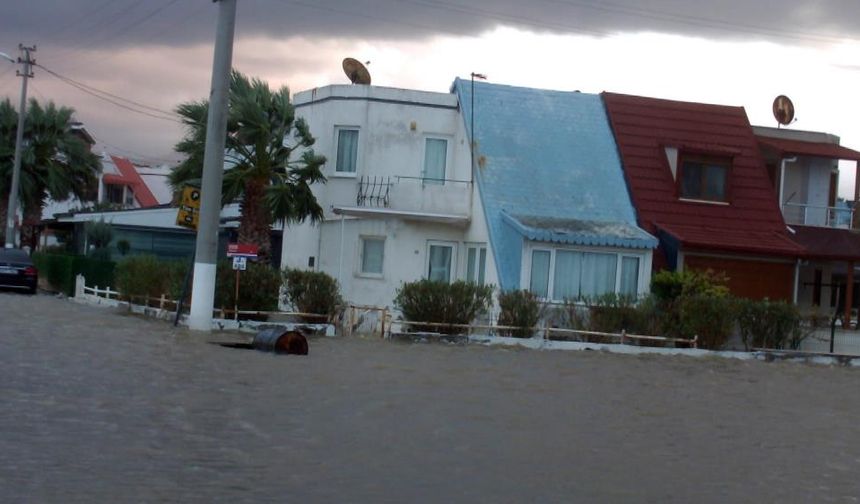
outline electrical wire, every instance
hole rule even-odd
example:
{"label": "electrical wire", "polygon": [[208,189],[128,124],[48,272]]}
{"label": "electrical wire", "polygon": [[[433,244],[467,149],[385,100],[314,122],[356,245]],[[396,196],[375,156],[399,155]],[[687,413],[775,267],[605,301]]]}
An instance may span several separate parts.
{"label": "electrical wire", "polygon": [[111,98],[125,102],[131,106],[135,106],[144,109],[176,119],[181,117],[174,112],[154,107],[102,90],[60,74],[38,63],[33,66],[40,68],[55,77],[68,84],[83,90],[94,93],[104,95]]}

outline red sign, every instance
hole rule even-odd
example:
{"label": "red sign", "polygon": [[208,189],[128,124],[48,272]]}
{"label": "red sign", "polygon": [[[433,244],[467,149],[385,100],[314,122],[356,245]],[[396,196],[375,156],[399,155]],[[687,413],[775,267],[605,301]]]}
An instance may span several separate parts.
{"label": "red sign", "polygon": [[253,244],[229,243],[227,250],[227,257],[258,257],[258,246]]}

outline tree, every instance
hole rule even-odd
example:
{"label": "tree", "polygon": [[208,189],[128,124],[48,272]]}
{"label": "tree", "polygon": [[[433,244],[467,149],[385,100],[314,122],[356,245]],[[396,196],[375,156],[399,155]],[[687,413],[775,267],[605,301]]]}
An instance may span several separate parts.
{"label": "tree", "polygon": [[[58,107],[51,101],[44,107],[35,99],[30,99],[24,126],[24,139],[19,190],[19,200],[23,208],[24,218],[21,230],[21,244],[35,248],[38,242],[38,228],[44,206],[48,198],[61,201],[73,196],[81,200],[91,199],[95,191],[100,161],[98,157],[90,152],[89,147],[72,129],[74,109],[62,106]],[[5,221],[14,160],[15,141],[18,115],[8,98],[0,102],[0,215],[4,224],[1,233],[5,234]]]}
{"label": "tree", "polygon": [[[261,258],[269,258],[271,225],[276,221],[288,223],[309,220],[316,222],[322,219],[323,211],[310,188],[313,183],[326,183],[320,167],[326,162],[325,157],[315,154],[311,147],[315,141],[304,119],[296,118],[288,87],[283,87],[273,92],[265,82],[234,71],[231,77],[225,153],[225,170],[222,188],[222,204],[238,201],[240,206],[239,242],[257,244]],[[185,155],[185,160],[172,171],[169,180],[174,190],[179,191],[185,185],[199,185],[201,179],[205,144],[208,101],[195,101],[181,104],[176,109],[187,128],[186,136],[176,145],[175,150]]]}

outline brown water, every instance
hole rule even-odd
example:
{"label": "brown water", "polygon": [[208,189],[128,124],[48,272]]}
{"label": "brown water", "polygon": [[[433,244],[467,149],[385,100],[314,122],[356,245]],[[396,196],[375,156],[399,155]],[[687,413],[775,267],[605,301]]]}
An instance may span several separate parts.
{"label": "brown water", "polygon": [[221,348],[169,325],[47,297],[0,294],[0,502],[857,502],[860,491],[860,370],[679,357],[637,357],[590,353],[403,344],[354,339],[312,339],[308,358]]}

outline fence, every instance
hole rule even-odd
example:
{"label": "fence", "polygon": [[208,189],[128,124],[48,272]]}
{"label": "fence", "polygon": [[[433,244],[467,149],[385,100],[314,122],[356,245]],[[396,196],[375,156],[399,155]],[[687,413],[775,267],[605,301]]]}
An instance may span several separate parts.
{"label": "fence", "polygon": [[[167,313],[175,313],[179,301],[168,297],[163,294],[157,298],[146,295],[125,295],[108,287],[102,288],[95,286],[91,287],[87,286],[85,276],[77,275],[75,281],[75,297],[81,299],[87,299],[98,304],[109,304],[115,306],[126,303],[131,307],[132,303],[148,308],[158,309],[157,317]],[[331,318],[329,315],[295,312],[277,311],[236,310],[223,308],[213,308],[213,314],[222,319],[226,319],[232,315],[233,320],[238,320],[239,316],[262,317],[295,317],[320,321],[315,323],[329,323]]]}

